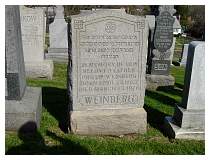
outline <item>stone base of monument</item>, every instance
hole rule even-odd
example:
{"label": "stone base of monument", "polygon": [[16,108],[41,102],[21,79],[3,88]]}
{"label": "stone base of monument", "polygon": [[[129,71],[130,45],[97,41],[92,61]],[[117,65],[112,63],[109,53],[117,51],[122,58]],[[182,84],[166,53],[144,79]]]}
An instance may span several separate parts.
{"label": "stone base of monument", "polygon": [[77,111],[73,111],[70,116],[70,122],[71,130],[74,134],[87,135],[121,135],[139,133],[144,133],[146,132],[147,124],[147,115],[146,111],[142,108],[132,108],[128,109],[111,109],[91,110]]}
{"label": "stone base of monument", "polygon": [[56,62],[68,62],[68,49],[66,48],[49,48],[48,51],[49,52],[45,54],[45,58],[48,59],[52,60]]}
{"label": "stone base of monument", "polygon": [[204,131],[198,130],[200,129],[188,128],[181,128],[174,124],[174,122],[172,118],[173,117],[165,117],[165,128],[167,133],[170,138],[181,139],[188,139],[203,140],[205,139],[205,135]]}
{"label": "stone base of monument", "polygon": [[173,76],[169,75],[155,75],[147,74],[146,77],[146,89],[152,90],[156,90],[158,87],[169,86],[174,86],[175,80],[175,78]]}
{"label": "stone base of monument", "polygon": [[37,87],[26,87],[25,93],[21,100],[20,101],[14,100],[6,100],[5,103],[5,126],[7,131],[15,131],[19,130],[22,126],[26,126],[27,128],[24,129],[29,130],[35,129],[34,127],[35,125],[38,129],[40,127],[40,123],[42,106],[42,95],[41,88]]}
{"label": "stone base of monument", "polygon": [[205,111],[203,110],[187,110],[182,108],[177,105],[175,109],[175,112],[173,117],[165,117],[165,125],[166,133],[167,133],[169,137],[179,139],[192,139],[203,140],[205,139],[204,128],[201,127],[204,126],[205,120]]}
{"label": "stone base of monument", "polygon": [[54,65],[53,66],[53,61],[51,60],[46,60],[39,62],[40,61],[36,62],[25,62],[25,68],[26,76],[32,78],[45,78],[52,79],[53,75]]}

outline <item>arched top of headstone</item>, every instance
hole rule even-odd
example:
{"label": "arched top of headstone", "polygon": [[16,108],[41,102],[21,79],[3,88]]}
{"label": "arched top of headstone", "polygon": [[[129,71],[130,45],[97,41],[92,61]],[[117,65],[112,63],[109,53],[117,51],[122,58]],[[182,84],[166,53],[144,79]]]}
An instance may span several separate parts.
{"label": "arched top of headstone", "polygon": [[58,19],[63,19],[64,17],[64,7],[61,5],[57,5],[56,8],[56,14],[55,18]]}
{"label": "arched top of headstone", "polygon": [[173,5],[162,5],[160,6],[159,7],[159,16],[162,12],[167,11],[172,15],[175,13],[176,13],[176,8],[175,10]]}
{"label": "arched top of headstone", "polygon": [[95,10],[91,12],[86,12],[86,11],[76,15],[71,15],[71,19],[75,19],[79,20],[82,19],[86,21],[92,21],[96,19],[103,18],[120,18],[121,20],[125,19],[124,20],[132,22],[132,23],[138,21],[142,23],[139,23],[140,28],[141,27],[144,27],[146,23],[148,26],[148,23],[145,18],[146,17],[141,16],[137,16],[128,14],[122,9],[105,9],[103,10]]}

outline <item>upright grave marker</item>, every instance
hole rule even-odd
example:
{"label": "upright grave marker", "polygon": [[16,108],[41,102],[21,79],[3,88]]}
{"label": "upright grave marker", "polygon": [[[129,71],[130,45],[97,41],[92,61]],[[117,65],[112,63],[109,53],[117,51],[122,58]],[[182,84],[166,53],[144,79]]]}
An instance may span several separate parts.
{"label": "upright grave marker", "polygon": [[[6,130],[17,130],[23,125],[29,122],[33,122],[35,124],[39,127],[42,102],[41,89],[42,88],[26,87],[24,59],[22,45],[21,30],[19,6],[6,6],[5,11],[5,23],[6,53],[5,65],[6,70],[5,77],[6,81],[5,110],[5,114]],[[29,128],[34,126],[28,126]]]}
{"label": "upright grave marker", "polygon": [[173,117],[166,117],[165,122],[166,130],[169,136],[180,139],[204,139],[205,119],[205,43],[200,41],[194,41],[189,44],[188,52],[191,54],[188,54],[186,67],[185,74],[183,96],[181,104],[176,105],[175,112]]}
{"label": "upright grave marker", "polygon": [[57,6],[56,7],[56,15],[54,21],[54,22],[49,25],[49,30],[50,46],[48,49],[48,53],[46,54],[46,58],[51,59],[55,61],[68,61],[68,53],[67,28],[67,24],[64,18],[64,7],[59,5]]}
{"label": "upright grave marker", "polygon": [[53,73],[53,62],[50,60],[44,60],[44,51],[45,29],[45,24],[44,10],[41,8],[29,8],[24,6],[20,6],[21,22],[23,49],[25,65],[26,72],[26,76],[35,78],[40,77],[46,77],[50,79],[52,79]]}
{"label": "upright grave marker", "polygon": [[143,108],[145,91],[145,81],[146,61],[147,47],[148,25],[146,19],[142,17],[129,15],[123,12],[119,12],[112,10],[104,10],[103,12],[99,11],[86,15],[83,14],[72,16],[72,51],[73,73],[72,77],[73,89],[73,108],[71,112],[71,128],[73,133],[80,134],[93,134],[116,135],[134,133],[146,133],[146,113]]}
{"label": "upright grave marker", "polygon": [[173,29],[174,17],[172,16],[175,12],[175,9],[171,6],[160,6],[159,9],[159,16],[156,17],[156,26],[154,36],[154,48],[152,52],[154,57],[152,58],[150,74],[147,74],[147,88],[155,89],[160,86],[169,86],[174,85],[174,79],[175,78],[170,75],[169,74],[171,62],[170,58],[172,53],[171,54],[171,49],[170,49],[173,43]]}

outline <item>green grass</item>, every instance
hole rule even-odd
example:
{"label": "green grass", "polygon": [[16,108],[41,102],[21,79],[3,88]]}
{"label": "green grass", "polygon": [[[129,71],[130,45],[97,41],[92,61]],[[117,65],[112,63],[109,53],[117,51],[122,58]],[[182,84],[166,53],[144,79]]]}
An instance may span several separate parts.
{"label": "green grass", "polygon": [[189,43],[194,40],[193,38],[189,37],[176,37],[175,50],[174,49],[173,61],[177,62],[181,58],[182,50],[183,45]]}
{"label": "green grass", "polygon": [[43,105],[41,125],[40,129],[35,134],[29,135],[31,134],[26,135],[13,132],[6,132],[6,154],[98,154],[102,155],[113,154],[169,154],[205,154],[205,141],[185,140],[171,140],[165,136],[163,128],[163,120],[166,115],[173,115],[174,109],[174,104],[181,102],[184,73],[184,69],[180,67],[173,67],[171,73],[176,79],[176,83],[174,88],[167,88],[165,87],[161,88],[157,91],[146,91],[145,102],[144,108],[147,112],[148,120],[147,133],[142,135],[138,134],[134,135],[128,135],[123,137],[101,136],[82,136],[66,133],[68,121],[66,117],[68,112],[67,106],[66,81],[66,64],[55,64],[55,70],[53,80],[39,79],[28,79],[27,82],[29,86],[38,86],[42,87]]}

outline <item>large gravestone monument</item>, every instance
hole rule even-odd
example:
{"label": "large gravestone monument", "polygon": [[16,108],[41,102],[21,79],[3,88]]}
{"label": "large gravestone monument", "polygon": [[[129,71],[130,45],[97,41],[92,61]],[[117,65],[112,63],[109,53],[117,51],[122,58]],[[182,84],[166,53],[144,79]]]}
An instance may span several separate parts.
{"label": "large gravestone monument", "polygon": [[26,75],[28,77],[36,78],[38,77],[43,78],[45,77],[49,79],[52,79],[53,73],[53,62],[50,60],[45,60],[44,57],[44,53],[45,33],[45,24],[44,10],[41,8],[29,8],[24,6],[20,6],[21,22],[23,50],[24,56]]}
{"label": "large gravestone monument", "polygon": [[80,14],[71,17],[72,29],[72,80],[72,90],[73,102],[70,114],[70,123],[72,132],[77,134],[94,135],[117,135],[133,133],[146,133],[147,117],[146,113],[143,107],[144,103],[145,87],[146,87],[145,80],[147,46],[148,24],[145,18],[126,14],[127,13],[111,10],[104,10],[102,11],[96,11],[91,14]]}
{"label": "large gravestone monument", "polygon": [[68,62],[68,47],[67,28],[67,24],[64,18],[64,7],[62,6],[56,6],[56,15],[54,21],[54,22],[49,25],[49,30],[50,46],[48,49],[48,54],[47,52],[46,57],[47,59],[51,59],[54,61]]}
{"label": "large gravestone monument", "polygon": [[[19,6],[6,6],[5,11],[5,23],[6,53],[5,65],[6,70],[5,77],[6,86],[5,91],[6,95],[5,96],[6,100],[5,101],[5,116],[6,130],[18,130],[21,126],[26,124],[30,122],[30,123],[34,123],[38,128],[40,124],[40,118],[42,102],[41,88],[29,87],[26,86],[25,73],[24,61],[22,45],[21,30]],[[34,126],[29,125],[28,128],[29,129]]]}
{"label": "large gravestone monument", "polygon": [[175,9],[171,6],[159,6],[159,16],[156,17],[156,26],[154,36],[154,48],[152,52],[153,56],[150,69],[150,74],[147,74],[147,88],[150,89],[157,89],[157,87],[162,86],[173,86],[174,84],[175,78],[170,75],[169,74],[171,62],[170,58],[172,53],[171,52],[171,47],[173,43],[173,29],[174,17],[172,16],[175,12]]}
{"label": "large gravestone monument", "polygon": [[187,62],[188,52],[188,50],[189,44],[184,44],[182,51],[182,56],[180,64],[180,66],[184,66],[185,67]]}
{"label": "large gravestone monument", "polygon": [[173,117],[165,117],[165,124],[166,130],[169,136],[174,138],[183,139],[204,139],[205,119],[205,43],[200,41],[194,41],[189,44],[188,52],[191,54],[188,54],[186,67],[185,74],[183,96],[181,104],[176,105],[175,112]]}

